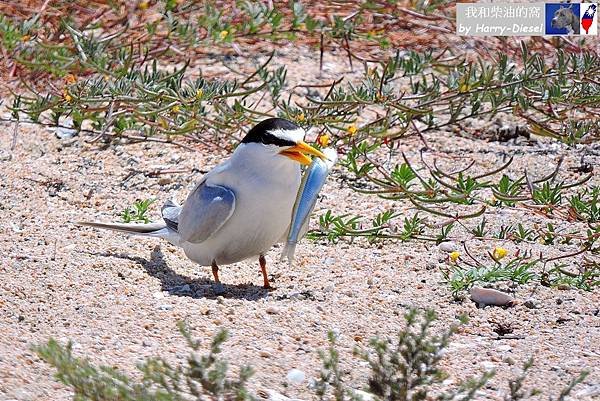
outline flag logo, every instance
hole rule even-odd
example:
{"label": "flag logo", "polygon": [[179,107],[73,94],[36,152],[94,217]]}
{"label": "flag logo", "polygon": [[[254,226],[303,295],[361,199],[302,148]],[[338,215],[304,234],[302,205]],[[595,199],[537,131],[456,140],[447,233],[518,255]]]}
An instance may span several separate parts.
{"label": "flag logo", "polygon": [[597,35],[598,31],[598,3],[581,3],[580,6],[581,14],[581,35]]}

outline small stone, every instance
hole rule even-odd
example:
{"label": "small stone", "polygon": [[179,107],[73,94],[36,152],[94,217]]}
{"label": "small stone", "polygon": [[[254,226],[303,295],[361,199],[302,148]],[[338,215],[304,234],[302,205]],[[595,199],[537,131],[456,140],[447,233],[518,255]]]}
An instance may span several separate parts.
{"label": "small stone", "polygon": [[556,288],[560,290],[569,290],[572,288],[567,284],[558,284]]}
{"label": "small stone", "polygon": [[16,233],[20,233],[24,231],[23,228],[23,226],[15,223],[11,223],[11,225],[12,230]]}
{"label": "small stone", "polygon": [[158,184],[162,186],[170,184],[172,182],[172,178],[167,176],[163,176],[158,179]]}
{"label": "small stone", "polygon": [[0,150],[0,161],[8,161],[12,160],[12,154],[5,151],[1,149]]}
{"label": "small stone", "polygon": [[305,379],[306,375],[305,372],[302,371],[298,369],[292,369],[287,373],[286,380],[292,384],[298,385],[302,383]]}
{"label": "small stone", "polygon": [[[296,291],[288,294],[288,298],[294,300],[302,299],[307,298],[300,292]],[[325,289],[324,289],[325,291],[327,290]]]}
{"label": "small stone", "polygon": [[280,311],[277,307],[271,306],[270,306],[266,309],[266,313],[271,314],[279,314],[280,312]]}
{"label": "small stone", "polygon": [[[77,130],[72,128],[68,128],[65,126],[61,127],[57,127],[55,131],[55,133],[56,137],[62,140],[66,140],[71,139],[78,135],[78,131]],[[67,124],[67,126],[72,126],[72,121],[71,124]]]}
{"label": "small stone", "polygon": [[173,305],[167,304],[163,304],[159,306],[158,309],[164,311],[168,311],[173,309]]}
{"label": "small stone", "polygon": [[264,358],[270,358],[272,355],[268,351],[264,350],[260,350],[259,355]]}
{"label": "small stone", "polygon": [[164,293],[162,291],[158,291],[158,292],[153,293],[153,297],[156,299],[160,299],[164,298]]}
{"label": "small stone", "polygon": [[142,345],[146,347],[149,347],[153,346],[152,342],[151,342],[148,340],[143,340]]}
{"label": "small stone", "polygon": [[439,249],[444,252],[449,253],[453,252],[457,250],[457,246],[454,242],[450,241],[446,241],[448,242],[443,242],[439,244]]}
{"label": "small stone", "polygon": [[485,361],[481,363],[481,366],[487,371],[489,371],[495,369],[495,364],[492,362],[489,361]]}
{"label": "small stone", "polygon": [[503,362],[507,363],[509,365],[515,365],[515,361],[512,357],[508,356],[506,356],[503,358]]}
{"label": "small stone", "polygon": [[539,309],[540,307],[539,302],[536,300],[532,298],[529,298],[522,304],[526,307],[530,309]]}
{"label": "small stone", "polygon": [[472,300],[479,305],[512,306],[516,305],[516,300],[511,296],[507,293],[492,289],[477,287],[472,287],[470,291],[471,300]]}

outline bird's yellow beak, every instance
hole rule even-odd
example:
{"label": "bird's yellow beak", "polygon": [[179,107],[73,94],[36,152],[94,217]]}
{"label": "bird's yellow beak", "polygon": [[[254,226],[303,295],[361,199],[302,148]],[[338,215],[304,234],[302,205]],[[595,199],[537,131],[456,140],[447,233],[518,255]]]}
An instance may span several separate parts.
{"label": "bird's yellow beak", "polygon": [[285,156],[302,164],[307,165],[311,163],[311,158],[307,156],[307,154],[311,155],[316,156],[322,159],[328,159],[321,151],[312,147],[306,143],[301,140],[299,143],[291,147],[281,151],[280,154]]}

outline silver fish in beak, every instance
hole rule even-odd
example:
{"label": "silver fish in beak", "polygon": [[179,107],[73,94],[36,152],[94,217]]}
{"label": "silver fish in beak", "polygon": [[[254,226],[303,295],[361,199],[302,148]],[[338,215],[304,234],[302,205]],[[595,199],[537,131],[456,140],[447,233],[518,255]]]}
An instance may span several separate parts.
{"label": "silver fish in beak", "polygon": [[293,261],[297,242],[307,233],[310,216],[316,204],[319,193],[322,188],[331,169],[337,160],[337,154],[333,148],[325,148],[323,152],[327,159],[314,158],[304,174],[296,199],[292,214],[292,218],[286,242],[281,254],[281,261],[287,260],[291,267]]}

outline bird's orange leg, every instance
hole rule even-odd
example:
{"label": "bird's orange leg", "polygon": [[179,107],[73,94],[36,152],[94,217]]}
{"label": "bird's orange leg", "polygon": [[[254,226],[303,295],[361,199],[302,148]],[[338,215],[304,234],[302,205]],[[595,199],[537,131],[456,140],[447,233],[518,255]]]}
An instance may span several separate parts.
{"label": "bird's orange leg", "polygon": [[272,289],[272,288],[269,281],[266,269],[266,261],[265,256],[261,254],[259,257],[259,262],[264,282],[264,288],[267,289]]}
{"label": "bird's orange leg", "polygon": [[215,261],[213,261],[211,267],[212,265],[212,273],[214,278],[215,284],[214,283],[213,289],[215,293],[215,295],[220,295],[222,294],[226,291],[220,281],[218,273],[219,268]]}
{"label": "bird's orange leg", "polygon": [[214,279],[215,283],[220,283],[220,281],[218,273],[219,268],[215,261],[213,261],[212,264],[212,272]]}

